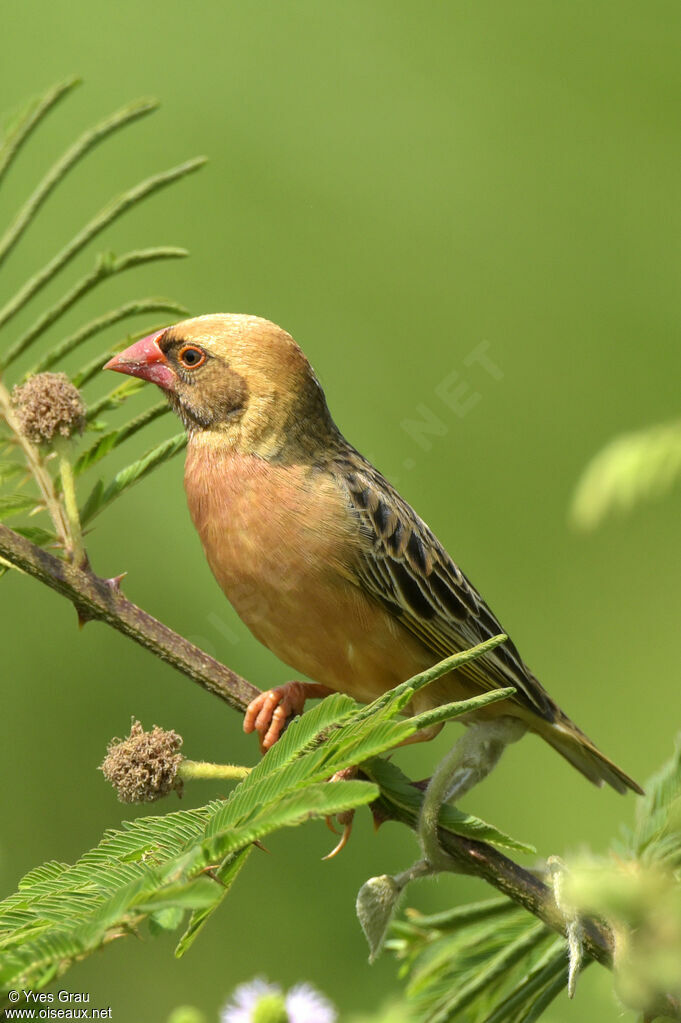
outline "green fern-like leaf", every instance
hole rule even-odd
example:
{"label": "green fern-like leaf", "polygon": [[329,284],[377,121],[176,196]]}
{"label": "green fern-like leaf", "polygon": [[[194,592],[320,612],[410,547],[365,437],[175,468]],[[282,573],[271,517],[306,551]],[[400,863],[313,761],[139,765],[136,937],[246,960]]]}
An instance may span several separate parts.
{"label": "green fern-like leaf", "polygon": [[[530,854],[536,853],[535,848],[527,843],[520,842],[479,818],[459,810],[453,806],[446,804],[440,810],[440,826],[455,834],[485,842],[510,850]],[[388,802],[409,810],[416,815],[419,811],[422,794],[394,763],[377,757],[365,765],[365,773],[380,786],[382,794]]]}
{"label": "green fern-like leaf", "polygon": [[[19,480],[22,493],[0,493],[0,515],[17,517],[37,509],[42,514],[37,525],[26,523],[34,543],[72,548],[57,502],[63,500],[56,460],[49,460],[49,447],[27,450],[27,439],[12,435],[21,429],[12,413],[11,386],[38,372],[63,371],[65,362],[76,352],[96,344],[101,335],[125,323],[128,337],[92,350],[85,364],[71,376],[76,386],[87,389],[99,381],[99,372],[113,353],[143,335],[127,326],[128,322],[153,313],[165,317],[147,332],[187,314],[185,307],[166,298],[135,299],[103,312],[54,341],[48,341],[48,332],[58,327],[61,319],[113,277],[137,268],[187,256],[185,249],[171,246],[157,246],[134,250],[118,256],[107,250],[96,255],[92,268],[66,285],[59,296],[40,307],[42,288],[67,272],[74,258],[126,213],[161,190],[199,169],[205,161],[200,157],[151,176],[115,196],[79,228],[61,250],[53,254],[13,293],[0,302],[0,338],[4,330],[7,341],[0,340],[0,418],[3,424],[1,453],[5,456],[18,438],[17,453],[26,453],[26,467],[18,458],[0,462],[0,488]],[[0,234],[0,265],[13,254],[29,226],[40,228],[40,217],[43,206],[57,194],[60,185],[99,145],[110,144],[114,136],[156,109],[156,100],[142,99],[127,105],[84,132],[54,161]],[[163,413],[158,404],[111,426],[101,418],[120,411],[139,389],[142,381],[128,381],[106,394],[83,395],[88,407],[87,427],[104,435],[74,454],[76,478],[107,457],[124,442],[135,437]],[[24,109],[7,129],[0,145],[0,179],[10,169],[43,121],[73,89],[78,79],[70,79],[58,84]],[[174,436],[136,459],[106,482],[97,483],[84,504],[88,520],[183,448],[183,441]],[[12,338],[6,332],[16,314],[34,309],[28,327]],[[55,529],[45,528],[45,511],[51,514]],[[24,364],[28,355],[32,356],[30,369]]]}
{"label": "green fern-like leaf", "polygon": [[10,517],[33,509],[37,503],[35,498],[25,494],[19,493],[12,493],[8,494],[0,495],[0,521]]}
{"label": "green fern-like leaf", "polygon": [[579,528],[592,529],[601,524],[606,517],[616,512],[628,511],[642,501],[656,498],[668,492],[681,476],[681,423],[675,422],[656,426],[616,438],[594,457],[585,470],[577,486],[572,505],[571,514],[573,521]]}
{"label": "green fern-like leaf", "polygon": [[414,912],[392,925],[392,936],[387,945],[409,968],[408,998],[419,1019],[432,1023],[450,1021],[461,1023],[519,1023],[527,1017],[558,976],[562,981],[554,996],[567,984],[567,961],[564,941],[510,900],[503,898],[487,900],[428,917]]}
{"label": "green fern-like leaf", "polygon": [[86,525],[109,504],[124,492],[185,448],[187,441],[186,435],[181,433],[161,443],[146,453],[143,457],[119,471],[107,485],[103,485],[100,481],[92,491],[81,512],[81,522]]}
{"label": "green fern-like leaf", "polygon": [[[566,942],[509,899],[499,898],[462,906],[427,917],[409,910],[405,919],[394,921],[387,946],[403,961],[408,975],[407,996],[416,1018],[431,1023],[529,1023],[538,1019],[568,984],[568,960]],[[635,826],[612,843],[612,853],[602,857],[582,855],[564,868],[564,899],[572,912],[588,914],[606,923],[616,936],[615,976],[618,998],[647,1018],[667,1017],[665,1009],[678,1004],[681,994],[678,965],[681,952],[681,740],[671,758],[646,784],[646,796],[637,803]],[[379,761],[365,766],[366,773],[381,786],[382,798],[399,801],[412,798],[413,787],[393,765]],[[586,958],[582,970],[593,961]]]}
{"label": "green fern-like leaf", "polygon": [[[77,477],[96,464],[110,452],[149,424],[170,411],[169,406],[164,402],[153,406],[118,429],[110,431],[101,437],[79,457],[74,466],[74,473]],[[0,479],[2,470],[0,466]]]}
{"label": "green fern-like leaf", "polygon": [[26,474],[26,467],[20,463],[16,462],[0,462],[0,485],[19,476]]}
{"label": "green fern-like leaf", "polygon": [[[399,796],[400,785],[410,785],[391,764],[376,760],[377,755],[416,731],[418,718],[404,719],[399,716],[399,700],[379,701],[367,708],[340,694],[322,702],[290,725],[284,736],[225,800],[216,800],[199,809],[172,813],[162,817],[145,817],[106,833],[99,844],[72,866],[52,862],[27,874],[17,892],[0,903],[0,991],[23,986],[40,987],[81,957],[147,922],[153,934],[177,927],[187,911],[190,920],[176,950],[183,954],[222,902],[243,865],[253,843],[277,830],[366,805],[381,796],[419,801],[422,794],[412,786],[408,797]],[[491,826],[453,810],[444,814],[442,825],[517,848],[521,846]],[[364,756],[374,757],[366,767],[367,780],[326,781],[338,768],[357,765]]]}

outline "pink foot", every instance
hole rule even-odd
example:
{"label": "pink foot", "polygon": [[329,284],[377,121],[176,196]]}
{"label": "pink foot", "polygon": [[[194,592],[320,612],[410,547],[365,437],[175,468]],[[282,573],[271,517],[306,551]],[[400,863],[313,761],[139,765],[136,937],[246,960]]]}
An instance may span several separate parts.
{"label": "pink foot", "polygon": [[258,733],[261,751],[265,753],[279,738],[289,717],[302,713],[307,698],[314,697],[322,697],[330,694],[331,690],[318,684],[292,681],[262,693],[249,704],[244,717],[243,730],[248,734],[254,731]]}

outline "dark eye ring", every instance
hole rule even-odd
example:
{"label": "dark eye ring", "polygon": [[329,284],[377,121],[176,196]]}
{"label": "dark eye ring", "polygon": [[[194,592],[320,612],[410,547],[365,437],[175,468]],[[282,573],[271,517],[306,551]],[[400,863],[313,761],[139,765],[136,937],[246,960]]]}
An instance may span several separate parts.
{"label": "dark eye ring", "polygon": [[186,368],[195,369],[202,365],[206,360],[206,353],[199,347],[192,345],[185,345],[180,350],[178,354],[178,359]]}

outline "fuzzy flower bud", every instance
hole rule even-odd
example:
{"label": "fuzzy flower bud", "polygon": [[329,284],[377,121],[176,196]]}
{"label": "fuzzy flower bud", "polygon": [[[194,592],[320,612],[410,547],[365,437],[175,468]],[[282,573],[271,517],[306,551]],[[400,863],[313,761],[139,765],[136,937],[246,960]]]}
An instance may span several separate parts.
{"label": "fuzzy flower bud", "polygon": [[109,744],[107,755],[100,767],[106,779],[113,785],[121,802],[130,803],[152,802],[163,797],[174,790],[181,793],[182,781],[176,777],[179,766],[183,759],[182,755],[178,752],[183,740],[175,731],[162,729],[156,725],[150,732],[145,732],[139,721],[133,721],[129,737],[123,740],[115,739]]}
{"label": "fuzzy flower bud", "polygon": [[85,422],[86,407],[77,389],[71,382],[65,373],[56,373],[44,372],[31,377],[27,382],[14,388],[12,398],[21,428],[28,438],[35,443],[50,442],[57,436],[69,437],[76,433],[82,432]]}
{"label": "fuzzy flower bud", "polygon": [[381,952],[387,931],[402,890],[402,886],[397,879],[389,875],[381,875],[368,879],[359,891],[356,902],[356,913],[370,948],[370,962],[374,961]]}
{"label": "fuzzy flower bud", "polygon": [[193,1006],[178,1006],[171,1014],[168,1018],[167,1023],[207,1023],[205,1015]]}

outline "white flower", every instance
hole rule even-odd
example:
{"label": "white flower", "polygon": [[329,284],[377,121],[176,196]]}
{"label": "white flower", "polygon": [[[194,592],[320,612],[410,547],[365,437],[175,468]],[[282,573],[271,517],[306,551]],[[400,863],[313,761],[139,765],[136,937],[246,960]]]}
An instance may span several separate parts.
{"label": "white flower", "polygon": [[286,996],[285,1004],[290,1023],[335,1023],[337,1016],[335,1008],[324,996],[308,984],[301,983],[294,986]]}
{"label": "white flower", "polygon": [[238,986],[235,990],[232,997],[223,1010],[221,1017],[221,1023],[252,1023],[253,1013],[259,1001],[264,997],[282,994],[281,988],[268,982],[263,978],[256,977],[251,981]]}
{"label": "white flower", "polygon": [[310,985],[303,983],[295,985],[284,998],[283,992],[280,986],[270,983],[263,978],[257,978],[236,988],[232,997],[222,1011],[221,1023],[252,1023],[257,1017],[259,1004],[264,1009],[263,1002],[277,997],[281,998],[283,1011],[289,1023],[336,1023],[338,1017],[335,1008],[324,996]]}

